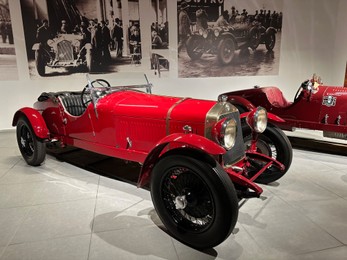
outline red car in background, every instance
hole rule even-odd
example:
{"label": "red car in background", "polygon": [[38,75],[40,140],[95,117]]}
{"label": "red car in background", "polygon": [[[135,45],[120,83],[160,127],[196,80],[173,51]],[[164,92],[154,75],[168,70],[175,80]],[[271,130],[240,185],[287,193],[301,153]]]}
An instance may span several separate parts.
{"label": "red car in background", "polygon": [[[224,100],[218,102],[214,101],[155,95],[151,93],[151,84],[131,86],[111,86],[106,80],[100,79],[92,81],[88,80],[88,84],[80,91],[69,91],[42,93],[32,108],[26,106],[15,113],[13,123],[17,128],[17,140],[22,156],[29,165],[38,166],[44,161],[46,153],[46,144],[58,143],[61,147],[72,146],[109,156],[137,162],[142,165],[138,183],[139,188],[150,182],[152,200],[157,213],[170,233],[179,240],[195,248],[209,248],[217,245],[226,239],[234,228],[238,217],[239,199],[260,196],[262,189],[254,181],[269,182],[279,179],[286,171],[285,165],[272,156],[260,153],[257,147],[257,141],[267,129],[267,111],[263,108],[254,108],[251,112],[242,114],[244,119],[248,124],[249,134],[248,147],[244,142],[239,111],[232,105]],[[291,147],[288,141],[288,146],[283,147],[282,154],[290,154],[291,162]],[[286,137],[279,130],[277,135]]]}
{"label": "red car in background", "polygon": [[288,101],[278,87],[260,87],[256,86],[252,89],[228,92],[220,95],[239,109],[240,113],[253,110],[256,106],[261,106],[265,108],[270,112],[282,118],[284,121],[274,123],[283,130],[293,131],[297,128],[302,128],[323,131],[323,136],[332,138],[347,139],[347,88],[336,86],[328,86],[323,84],[320,78],[314,75],[312,79],[304,81],[298,89],[296,93],[293,101]]}

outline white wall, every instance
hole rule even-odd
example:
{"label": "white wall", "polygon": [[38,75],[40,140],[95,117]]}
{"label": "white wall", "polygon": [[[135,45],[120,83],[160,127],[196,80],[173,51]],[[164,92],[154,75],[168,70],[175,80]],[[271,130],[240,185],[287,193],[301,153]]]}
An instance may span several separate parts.
{"label": "white wall", "polygon": [[[159,78],[153,75],[153,71],[144,71],[155,86],[153,93],[180,96],[187,96],[205,99],[215,99],[221,93],[229,90],[247,88],[257,85],[275,85],[280,86],[288,100],[292,99],[301,82],[316,73],[322,77],[324,83],[331,85],[343,85],[345,69],[347,58],[347,18],[344,13],[347,8],[347,1],[343,0],[283,0],[284,19],[283,24],[279,75],[271,76],[228,77],[218,78],[192,78],[186,79],[178,78],[175,69],[176,63],[170,62],[170,78]],[[25,106],[31,106],[42,91],[82,90],[86,83],[85,79],[74,75],[57,79],[31,80],[28,72],[19,0],[10,0],[10,4],[12,20],[17,20],[13,24],[19,76],[19,81],[1,81],[0,86],[1,95],[0,108],[0,130],[10,129],[13,115],[18,108]],[[131,84],[143,81],[142,74],[119,73],[113,74],[97,75],[117,84]],[[170,25],[170,59],[176,57],[175,44],[177,40],[177,28],[172,28],[176,23],[176,11],[168,13]],[[168,10],[174,10],[176,1],[168,1]]]}

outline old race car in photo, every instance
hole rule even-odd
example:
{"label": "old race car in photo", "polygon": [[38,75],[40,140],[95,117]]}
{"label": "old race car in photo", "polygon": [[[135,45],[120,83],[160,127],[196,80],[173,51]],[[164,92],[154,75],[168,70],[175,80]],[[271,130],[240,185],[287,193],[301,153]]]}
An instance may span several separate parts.
{"label": "old race car in photo", "polygon": [[267,50],[272,51],[275,46],[276,40],[276,29],[272,27],[265,28],[258,21],[248,22],[238,21],[232,25],[221,27],[217,26],[201,29],[195,32],[188,38],[186,46],[188,56],[193,60],[200,59],[203,54],[207,53],[216,55],[218,62],[222,65],[226,65],[231,63],[234,57],[236,50],[245,50],[249,48],[256,50],[260,44],[265,44]]}
{"label": "old race car in photo", "polygon": [[275,122],[277,126],[284,130],[293,131],[298,128],[323,131],[323,137],[342,139],[347,140],[347,88],[340,86],[332,86],[324,85],[319,77],[314,75],[312,79],[304,81],[299,87],[296,93],[293,101],[287,100],[283,95],[282,91],[277,87],[256,87],[249,89],[225,93],[221,96],[226,97],[228,101],[238,107],[241,113],[253,110],[256,106],[261,106],[265,108],[270,112],[280,117],[285,121],[279,122]]}
{"label": "old race car in photo", "polygon": [[72,146],[109,156],[140,163],[142,166],[138,181],[139,188],[149,183],[153,203],[157,213],[170,234],[187,245],[197,248],[208,248],[216,246],[225,240],[234,228],[237,221],[240,199],[260,196],[262,188],[254,182],[258,180],[266,183],[280,179],[287,170],[285,165],[272,154],[261,153],[262,149],[258,149],[257,140],[261,138],[269,139],[279,137],[280,141],[273,139],[272,142],[282,142],[281,148],[286,150],[277,153],[292,154],[290,143],[286,146],[281,137],[281,130],[275,129],[276,135],[262,137],[267,130],[267,111],[262,106],[242,115],[248,125],[248,145],[244,142],[239,111],[225,100],[215,101],[157,95],[151,93],[151,84],[125,86],[111,86],[106,80],[98,79],[92,81],[88,79],[86,86],[78,86],[83,90],[42,93],[32,107],[25,107],[18,110],[13,117],[13,126],[16,126],[18,146],[24,159],[29,165],[37,166],[44,162],[47,144],[58,143],[61,147]]}
{"label": "old race car in photo", "polygon": [[76,68],[80,66],[86,67],[88,71],[92,71],[92,45],[86,42],[85,36],[81,34],[59,34],[52,39],[50,39],[45,43],[35,43],[32,48],[35,53],[35,62],[37,73],[41,76],[46,76],[46,67],[55,68]]}

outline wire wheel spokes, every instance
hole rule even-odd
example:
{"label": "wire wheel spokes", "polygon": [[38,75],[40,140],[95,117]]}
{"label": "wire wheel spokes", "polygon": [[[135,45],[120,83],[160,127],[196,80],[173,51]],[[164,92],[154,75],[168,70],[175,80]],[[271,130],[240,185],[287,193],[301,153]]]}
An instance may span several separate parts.
{"label": "wire wheel spokes", "polygon": [[163,199],[165,207],[169,211],[175,222],[188,231],[200,232],[208,228],[213,221],[215,215],[213,199],[209,190],[206,184],[196,173],[185,167],[175,167],[168,170],[164,178],[162,188]]}
{"label": "wire wheel spokes", "polygon": [[32,156],[34,152],[34,140],[32,135],[30,131],[27,126],[22,126],[21,130],[20,141],[23,152],[28,156]]}

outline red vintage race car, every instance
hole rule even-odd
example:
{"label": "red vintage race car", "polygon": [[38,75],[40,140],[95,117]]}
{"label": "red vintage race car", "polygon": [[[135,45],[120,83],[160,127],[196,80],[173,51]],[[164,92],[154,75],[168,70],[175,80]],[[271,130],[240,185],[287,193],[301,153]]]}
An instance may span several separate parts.
{"label": "red vintage race car", "polygon": [[[267,128],[267,111],[260,107],[242,115],[249,125],[250,133],[249,146],[245,145],[241,129],[240,115],[236,107],[223,100],[218,102],[214,101],[156,95],[151,94],[151,84],[128,86],[112,86],[105,80],[99,79],[89,82],[81,91],[67,91],[41,94],[33,108],[25,107],[17,111],[14,116],[13,125],[17,127],[17,140],[22,156],[29,165],[38,166],[44,161],[46,153],[46,144],[58,143],[62,146],[72,146],[113,157],[139,162],[142,166],[138,181],[138,187],[150,183],[152,200],[157,213],[170,233],[179,240],[195,248],[209,248],[217,245],[227,238],[235,226],[238,216],[238,202],[240,198],[259,197],[263,189],[254,182],[259,179],[264,182],[280,178],[286,171],[284,164],[272,157],[258,152],[257,141]],[[282,153],[291,154],[290,143]]]}
{"label": "red vintage race car", "polygon": [[253,110],[256,106],[261,106],[285,120],[281,122],[275,122],[277,126],[284,130],[293,131],[298,128],[317,130],[323,131],[323,136],[347,140],[347,88],[335,86],[329,86],[323,85],[320,78],[315,75],[311,79],[304,81],[298,89],[296,93],[293,101],[288,101],[283,95],[280,89],[276,87],[255,87],[252,89],[228,92],[221,95],[237,107],[241,113],[247,111]]}

